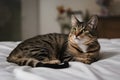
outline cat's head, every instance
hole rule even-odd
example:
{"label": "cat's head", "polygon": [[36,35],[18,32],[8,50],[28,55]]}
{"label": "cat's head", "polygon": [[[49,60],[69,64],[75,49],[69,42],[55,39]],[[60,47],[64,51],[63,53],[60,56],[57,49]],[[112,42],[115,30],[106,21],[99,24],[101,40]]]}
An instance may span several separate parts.
{"label": "cat's head", "polygon": [[73,42],[77,40],[77,42],[82,41],[83,42],[97,39],[97,35],[96,28],[98,21],[98,20],[97,16],[92,16],[89,20],[88,22],[81,22],[74,16],[72,16],[71,19],[71,26],[72,26],[69,36],[69,40]]}

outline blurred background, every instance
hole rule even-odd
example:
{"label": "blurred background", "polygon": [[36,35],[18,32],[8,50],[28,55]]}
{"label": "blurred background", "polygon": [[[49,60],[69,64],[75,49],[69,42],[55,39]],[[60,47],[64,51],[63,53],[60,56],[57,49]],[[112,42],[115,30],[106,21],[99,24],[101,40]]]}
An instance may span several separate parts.
{"label": "blurred background", "polygon": [[68,33],[70,29],[70,21],[71,15],[75,15],[81,21],[87,21],[91,15],[98,15],[99,19],[98,29],[98,34],[100,38],[120,38],[120,0],[0,0],[0,41],[17,41],[24,40],[28,38],[32,37],[36,35],[43,34],[52,33],[56,32],[57,33]]}

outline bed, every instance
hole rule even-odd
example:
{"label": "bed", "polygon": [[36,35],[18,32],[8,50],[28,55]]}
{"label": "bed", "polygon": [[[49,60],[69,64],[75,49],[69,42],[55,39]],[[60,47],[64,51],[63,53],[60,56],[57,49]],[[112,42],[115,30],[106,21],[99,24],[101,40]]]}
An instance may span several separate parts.
{"label": "bed", "polygon": [[13,63],[8,63],[6,60],[6,58],[9,54],[20,42],[0,42],[0,80],[120,80],[120,39],[99,39],[100,44],[101,46],[101,50],[100,52],[102,57],[101,58],[99,61],[95,62],[90,65],[84,64],[80,62],[70,62],[70,66],[69,68],[61,69],[56,69],[46,68],[42,67],[32,68],[28,66],[19,66]]}

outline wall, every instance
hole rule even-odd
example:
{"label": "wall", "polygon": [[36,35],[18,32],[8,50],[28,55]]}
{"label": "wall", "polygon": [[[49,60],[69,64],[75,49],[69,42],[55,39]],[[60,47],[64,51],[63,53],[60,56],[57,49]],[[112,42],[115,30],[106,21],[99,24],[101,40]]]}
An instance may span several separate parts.
{"label": "wall", "polygon": [[96,4],[95,0],[40,0],[40,6],[39,4],[40,8],[39,7],[40,11],[40,17],[39,15],[40,21],[40,26],[39,31],[40,33],[38,34],[43,34],[55,32],[60,32],[60,27],[57,22],[56,20],[57,14],[57,12],[56,7],[62,5],[63,5],[67,8],[69,8],[69,7],[73,9],[71,10],[80,10],[84,12],[87,10],[85,9],[89,9],[90,13],[95,14],[93,13],[97,13],[99,12],[99,8]]}
{"label": "wall", "polygon": [[120,0],[114,0],[114,1],[111,5],[111,9],[110,10],[112,15],[120,15],[120,9],[119,11],[120,5]]}
{"label": "wall", "polygon": [[0,41],[14,41],[21,40],[21,13],[20,15],[21,10],[21,6],[19,5],[21,5],[19,0],[0,0]]}
{"label": "wall", "polygon": [[[56,20],[57,16],[57,12],[56,7],[62,5],[66,6],[65,7],[65,8],[69,8],[69,7],[73,9],[71,10],[80,10],[84,12],[85,12],[86,9],[89,9],[90,13],[93,14],[98,13],[100,9],[98,5],[97,5],[95,1],[97,0],[21,0],[22,2],[22,39],[26,39],[33,36],[40,34],[52,33],[55,32],[60,33],[60,27],[57,22]],[[115,5],[115,7],[113,7],[114,12],[118,12],[116,13],[120,14],[119,6],[120,2],[120,0],[115,0],[115,3],[112,5]],[[117,7],[116,5],[117,3]]]}
{"label": "wall", "polygon": [[22,10],[22,16],[21,14],[22,18],[22,40],[32,37],[38,34],[39,30],[38,31],[39,22],[38,24],[39,20],[38,18],[39,14],[38,16],[39,12],[38,7],[39,9],[38,4],[39,6],[39,0],[21,0],[22,6],[21,4]]}

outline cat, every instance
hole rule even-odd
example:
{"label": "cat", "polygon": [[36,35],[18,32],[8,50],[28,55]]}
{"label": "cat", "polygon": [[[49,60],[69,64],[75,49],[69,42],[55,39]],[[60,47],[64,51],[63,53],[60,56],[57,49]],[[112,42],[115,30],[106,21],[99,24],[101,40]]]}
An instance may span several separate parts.
{"label": "cat", "polygon": [[21,66],[27,65],[33,67],[42,67],[59,68],[65,68],[69,67],[69,61],[76,61],[81,62],[86,64],[90,64],[98,60],[99,60],[100,56],[99,54],[100,48],[99,41],[98,43],[97,37],[97,33],[96,28],[98,21],[98,20],[97,16],[92,16],[88,22],[81,22],[74,16],[72,16],[71,19],[71,26],[72,26],[70,31],[69,34],[50,33],[48,34],[35,36],[35,37],[28,39],[20,43],[10,54],[7,58],[7,61],[10,62],[15,63]]}

